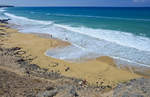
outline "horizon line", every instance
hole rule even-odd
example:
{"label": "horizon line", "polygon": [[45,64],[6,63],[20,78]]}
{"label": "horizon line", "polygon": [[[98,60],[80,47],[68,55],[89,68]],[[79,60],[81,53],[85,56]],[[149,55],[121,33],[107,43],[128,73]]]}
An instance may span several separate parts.
{"label": "horizon line", "polygon": [[150,6],[18,6],[12,5],[15,7],[150,7]]}

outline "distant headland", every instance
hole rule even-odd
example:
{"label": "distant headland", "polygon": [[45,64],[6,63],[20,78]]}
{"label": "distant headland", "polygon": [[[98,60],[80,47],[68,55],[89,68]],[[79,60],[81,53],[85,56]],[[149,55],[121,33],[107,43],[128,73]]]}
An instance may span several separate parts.
{"label": "distant headland", "polygon": [[10,5],[0,5],[0,8],[5,7],[14,7],[16,6]]}

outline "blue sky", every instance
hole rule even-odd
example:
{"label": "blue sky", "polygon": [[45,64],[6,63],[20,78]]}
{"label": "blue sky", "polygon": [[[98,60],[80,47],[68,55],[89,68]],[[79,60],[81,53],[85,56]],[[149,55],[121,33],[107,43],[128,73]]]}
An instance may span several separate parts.
{"label": "blue sky", "polygon": [[141,6],[141,7],[145,6],[149,6],[150,8],[150,0],[0,0],[0,4],[9,4],[17,6],[114,6],[112,7],[117,6],[122,7],[126,6],[127,7],[132,7],[130,6],[134,7]]}

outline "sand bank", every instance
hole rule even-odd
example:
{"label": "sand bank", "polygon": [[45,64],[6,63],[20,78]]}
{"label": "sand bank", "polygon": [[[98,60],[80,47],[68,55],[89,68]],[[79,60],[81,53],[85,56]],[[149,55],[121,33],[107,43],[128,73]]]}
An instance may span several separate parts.
{"label": "sand bank", "polygon": [[109,85],[113,87],[119,82],[121,82],[136,78],[140,78],[141,76],[137,74],[132,73],[126,70],[122,70],[117,68],[115,65],[114,61],[111,58],[107,57],[102,57],[95,59],[89,60],[85,62],[77,63],[69,62],[53,58],[49,57],[44,55],[45,51],[49,49],[50,48],[54,48],[60,46],[66,46],[71,44],[67,42],[66,42],[51,38],[46,38],[40,37],[34,34],[29,34],[19,33],[17,30],[9,28],[6,29],[6,27],[0,27],[1,31],[0,32],[6,33],[10,33],[9,36],[5,37],[5,39],[0,43],[5,44],[2,46],[7,47],[21,47],[25,52],[26,50],[26,54],[22,54],[22,56],[26,57],[27,56],[35,59],[30,63],[39,65],[42,68],[47,68],[51,71],[59,72],[60,73],[65,76],[78,78],[84,80],[85,80],[91,85],[98,85],[105,86]]}

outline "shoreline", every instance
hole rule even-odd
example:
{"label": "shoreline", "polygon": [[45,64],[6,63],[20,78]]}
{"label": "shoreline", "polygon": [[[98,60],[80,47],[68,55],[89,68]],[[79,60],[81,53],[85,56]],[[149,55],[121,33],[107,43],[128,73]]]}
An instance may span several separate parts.
{"label": "shoreline", "polygon": [[[135,67],[139,68],[140,68],[140,67],[144,69],[148,69],[148,67],[150,71],[150,65],[148,65],[144,64],[131,61],[127,59],[122,58],[118,57],[108,56],[106,56],[112,59],[113,60],[115,60],[116,65],[118,68],[123,67],[121,68],[126,67],[130,67],[137,68]],[[41,33],[23,33],[26,34],[33,34],[38,36],[42,38],[44,38],[51,39],[49,38],[64,42],[68,43],[68,45],[64,46],[59,46],[55,48],[57,48],[61,47],[59,48],[65,47],[73,44],[71,44],[71,43],[67,41],[61,40],[52,36],[52,35],[44,33],[43,34]],[[72,62],[83,62],[95,59],[102,57],[104,56],[98,56],[100,57],[88,58],[81,58],[81,60],[77,61],[69,61]],[[46,53],[52,48],[48,48],[44,53],[46,56],[51,57],[51,56]],[[124,64],[119,64],[120,62],[124,62]],[[67,61],[69,60],[64,60]],[[61,60],[60,58],[59,60]]]}
{"label": "shoreline", "polygon": [[[105,56],[111,58],[112,60],[119,61],[117,62],[115,62],[117,67],[119,68],[122,67],[132,67],[137,68],[135,67],[140,68],[138,67],[145,68],[143,69],[149,68],[150,71],[150,65],[143,64],[141,63],[142,64],[135,62],[131,61],[127,59],[124,59],[119,57]],[[45,34],[39,33],[24,33],[27,34],[33,34],[43,38],[51,39],[50,38],[61,41],[68,43],[69,44],[65,46],[65,47],[71,45],[71,43],[70,42],[61,40],[57,38],[54,38],[52,35],[44,33]],[[82,59],[78,61],[80,62],[84,62],[89,60],[96,59],[101,57],[105,57],[103,56],[98,56],[100,57],[90,58],[92,59],[88,58],[80,58]],[[47,54],[47,52],[51,49],[48,49],[44,52],[45,56],[52,57]],[[121,63],[120,65],[116,63],[120,63],[119,62],[124,62],[126,63],[121,65]],[[75,61],[69,61],[72,62],[77,62]],[[59,45],[58,47],[55,48],[59,48]],[[60,46],[60,47],[64,47],[63,46]],[[67,61],[69,60],[64,60]],[[130,64],[125,64],[128,63]],[[126,66],[123,66],[124,65]]]}
{"label": "shoreline", "polygon": [[[11,37],[6,38],[9,40],[5,41],[4,42],[6,47],[13,47],[15,46],[23,48],[28,54],[26,55],[22,55],[23,57],[27,56],[31,56],[34,58],[36,58],[30,63],[34,64],[38,64],[41,68],[46,68],[50,70],[48,71],[54,71],[58,72],[64,76],[73,77],[85,80],[91,85],[97,85],[99,86],[101,82],[103,82],[103,86],[109,85],[113,87],[114,87],[118,84],[116,83],[127,81],[131,79],[137,78],[141,78],[143,76],[133,73],[132,73],[126,70],[119,69],[115,66],[112,66],[113,63],[113,65],[117,65],[111,61],[112,62],[103,62],[100,57],[100,60],[93,59],[86,62],[80,63],[76,63],[68,62],[61,60],[45,56],[44,54],[46,50],[50,48],[54,48],[58,46],[65,46],[70,44],[60,40],[54,39],[49,39],[40,37],[36,35],[30,34],[19,33],[18,31],[11,28],[9,28],[7,32],[11,33],[10,36]],[[119,73],[122,75],[118,76],[117,76],[115,75]],[[104,58],[105,60],[109,60],[109,58]],[[49,43],[49,47],[48,45]]]}

